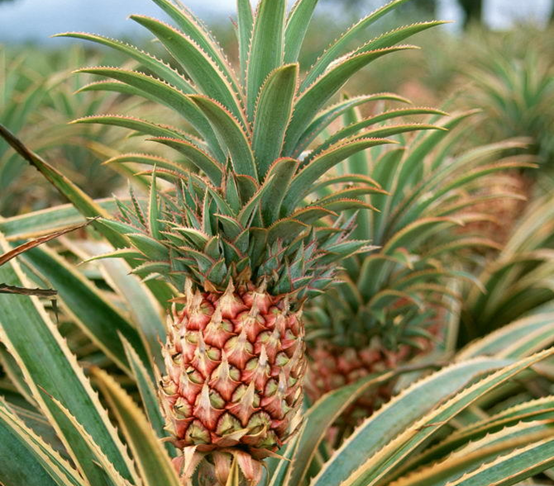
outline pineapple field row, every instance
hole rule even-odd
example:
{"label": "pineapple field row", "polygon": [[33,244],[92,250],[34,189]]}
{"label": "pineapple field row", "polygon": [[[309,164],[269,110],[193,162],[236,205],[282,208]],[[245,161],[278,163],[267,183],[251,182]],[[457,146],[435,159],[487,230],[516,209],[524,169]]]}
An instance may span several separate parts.
{"label": "pineapple field row", "polygon": [[550,31],[523,24],[507,32],[489,32],[475,26],[456,36],[444,30],[443,21],[415,19],[417,0],[392,0],[340,30],[317,10],[318,1],[238,0],[231,24],[211,29],[179,0],[151,0],[169,22],[137,14],[130,17],[146,34],[132,43],[85,31],[59,34],[69,47],[63,50],[0,45],[0,486],[554,486],[554,45]]}

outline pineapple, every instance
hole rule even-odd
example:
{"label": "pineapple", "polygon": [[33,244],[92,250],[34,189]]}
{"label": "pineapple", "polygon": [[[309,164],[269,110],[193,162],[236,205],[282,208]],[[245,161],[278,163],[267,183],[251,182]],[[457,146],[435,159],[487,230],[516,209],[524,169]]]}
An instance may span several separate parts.
{"label": "pineapple", "polygon": [[[373,373],[397,368],[415,358],[421,359],[432,352],[453,352],[456,339],[450,323],[459,319],[459,280],[475,280],[462,270],[463,257],[478,249],[499,250],[498,244],[492,238],[478,237],[466,231],[461,233],[458,228],[489,220],[486,211],[460,211],[466,207],[489,206],[492,199],[482,191],[496,180],[504,180],[501,173],[526,164],[526,157],[522,156],[519,161],[511,156],[514,142],[488,145],[457,154],[456,142],[469,128],[457,127],[473,113],[467,112],[444,118],[439,124],[448,131],[422,132],[409,142],[406,149],[383,150],[379,147],[350,157],[337,166],[340,173],[356,174],[375,180],[392,195],[374,194],[367,200],[382,211],[378,213],[359,212],[353,238],[369,240],[380,248],[375,252],[350,257],[345,261],[342,281],[333,286],[323,298],[319,298],[306,310],[308,351],[310,362],[306,389],[313,402],[324,394]],[[372,394],[363,397],[343,415],[342,426],[350,428],[392,397],[395,385],[394,380]],[[343,125],[354,126],[362,117],[355,107],[344,114]]]}
{"label": "pineapple", "polygon": [[[382,100],[406,101],[392,94],[364,95],[329,105],[329,101],[353,75],[381,56],[411,48],[395,44],[440,22],[421,23],[395,30],[348,50],[369,25],[406,0],[395,0],[356,23],[328,48],[315,64],[302,77],[298,57],[316,1],[299,0],[287,14],[287,0],[261,0],[253,13],[249,0],[239,0],[237,27],[240,66],[237,74],[213,36],[189,10],[169,0],[153,0],[176,24],[176,28],[143,15],[131,18],[153,33],[174,59],[176,68],[133,46],[97,35],[78,33],[63,34],[92,41],[125,52],[140,64],[136,70],[94,66],[80,71],[110,78],[84,87],[85,91],[104,90],[137,95],[166,106],[180,117],[178,126],[109,114],[83,118],[78,123],[100,123],[128,128],[176,151],[175,160],[149,154],[124,154],[110,163],[146,165],[141,175],[151,175],[149,198],[132,197],[130,203],[120,203],[120,218],[101,222],[111,231],[124,236],[128,244],[111,255],[132,261],[136,274],[146,279],[163,278],[178,290],[168,322],[164,352],[165,366],[160,381],[160,401],[174,444],[184,453],[174,462],[186,482],[202,459],[204,477],[224,484],[234,460],[248,481],[256,482],[262,473],[259,460],[274,453],[298,430],[306,364],[302,310],[305,302],[318,295],[334,279],[340,260],[367,250],[367,241],[350,238],[355,223],[355,211],[373,209],[364,196],[384,192],[371,178],[349,175],[322,177],[347,158],[376,146],[395,143],[389,136],[436,127],[417,123],[374,125],[400,117],[406,110],[389,111],[363,120],[355,135],[348,128],[321,139],[320,135],[350,107]],[[409,108],[410,115],[437,113],[430,109]],[[323,185],[334,190],[323,198],[314,193]]]}

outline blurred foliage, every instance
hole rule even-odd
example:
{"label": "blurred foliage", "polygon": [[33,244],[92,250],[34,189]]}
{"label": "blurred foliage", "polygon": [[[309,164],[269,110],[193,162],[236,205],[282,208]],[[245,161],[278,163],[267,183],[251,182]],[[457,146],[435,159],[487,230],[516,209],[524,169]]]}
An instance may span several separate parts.
{"label": "blurred foliage", "polygon": [[[96,196],[109,195],[116,183],[113,172],[100,167],[101,161],[95,150],[96,141],[106,137],[108,133],[74,126],[67,124],[78,114],[85,116],[94,112],[107,102],[106,97],[75,94],[75,79],[69,74],[80,64],[85,54],[79,46],[63,53],[47,52],[29,48],[22,51],[3,49],[0,53],[0,121],[27,140],[33,149],[56,160],[58,165],[63,167]],[[0,142],[0,213],[9,215],[14,212],[16,203],[20,210],[38,209],[58,200],[57,196],[37,178],[21,159],[11,153],[4,142]]]}
{"label": "blurred foliage", "polygon": [[[97,92],[77,92],[89,78],[72,74],[76,69],[85,65],[111,65],[119,63],[117,55],[103,51],[86,50],[80,45],[74,45],[68,50],[47,50],[36,47],[9,48],[0,46],[0,121],[28,143],[31,148],[41,155],[54,161],[60,169],[93,197],[98,198],[110,196],[124,185],[126,171],[101,165],[107,160],[120,153],[128,142],[126,135],[119,128],[70,124],[73,120],[97,113],[110,113],[117,112],[131,115],[145,105],[125,95],[115,96]],[[59,195],[20,158],[8,149],[5,141],[0,141],[0,213],[4,216],[40,209],[62,202]],[[155,107],[154,114],[163,119],[168,115]]]}
{"label": "blurred foliage", "polygon": [[476,338],[481,337],[515,320],[541,311],[550,313],[554,307],[554,289],[552,285],[552,277],[554,273],[554,198],[552,193],[535,200],[524,212],[519,225],[515,229],[499,255],[495,258],[484,261],[479,277],[481,288],[474,286],[468,290],[464,299],[465,303],[462,319],[463,324],[460,336],[461,343],[465,344]]}
{"label": "blurred foliage", "polygon": [[[461,22],[466,29],[476,25],[483,26],[485,6],[488,0],[452,0],[453,3],[456,2],[463,14]],[[436,16],[438,8],[438,0],[415,0],[407,4],[404,8],[404,13],[409,13],[413,15],[424,14]],[[346,10],[357,10],[373,8],[384,3],[377,0],[326,0],[330,4],[337,5]],[[554,1],[552,1],[552,8],[550,17],[550,21],[554,22]]]}
{"label": "blurred foliage", "polygon": [[480,139],[499,139],[507,137],[522,136],[528,137],[532,144],[531,152],[539,157],[538,161],[551,173],[554,162],[554,109],[554,59],[551,54],[551,46],[526,42],[517,35],[515,39],[507,36],[501,44],[495,39],[479,52],[467,67],[467,77],[472,83],[472,89],[464,93],[465,103],[480,107],[486,115],[478,133]]}

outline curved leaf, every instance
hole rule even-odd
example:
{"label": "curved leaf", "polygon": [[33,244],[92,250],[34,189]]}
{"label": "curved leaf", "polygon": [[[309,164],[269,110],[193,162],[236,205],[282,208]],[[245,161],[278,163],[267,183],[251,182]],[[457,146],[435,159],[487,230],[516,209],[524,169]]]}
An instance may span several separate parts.
{"label": "curved leaf", "polygon": [[414,48],[413,46],[398,46],[352,56],[339,61],[336,65],[332,66],[302,93],[296,102],[293,116],[287,131],[285,146],[283,155],[290,156],[295,152],[296,146],[300,138],[318,112],[333,95],[338,92],[347,81],[356,73],[373,61],[383,56],[391,53]]}
{"label": "curved leaf", "polygon": [[215,63],[198,45],[194,40],[168,25],[158,20],[149,17],[132,14],[130,18],[146,28],[156,36],[174,58],[181,64],[196,86],[202,93],[218,101],[227,107],[239,120],[244,121],[243,111],[230,81]]}
{"label": "curved leaf", "polygon": [[247,135],[237,119],[227,110],[224,107],[208,97],[194,95],[190,97],[200,108],[211,123],[218,137],[226,148],[236,173],[250,176],[258,180],[258,173],[254,158]]}
{"label": "curved leaf", "polygon": [[[53,323],[38,300],[34,297],[0,295],[0,334],[2,341],[23,371],[34,398],[54,426],[79,469],[93,484],[104,485],[104,475],[90,459],[90,449],[83,437],[67,421],[65,416],[48,398],[48,394],[59,398],[72,413],[82,422],[93,439],[109,458],[120,473],[128,479],[132,479],[132,466],[123,446],[91,386]],[[15,285],[26,285],[26,280],[16,262],[12,261],[0,268],[0,281]],[[5,249],[3,241],[0,246]],[[25,325],[20,325],[24,319]]]}
{"label": "curved leaf", "polygon": [[308,86],[312,83],[327,70],[332,63],[347,49],[352,40],[358,39],[361,33],[371,25],[383,16],[407,1],[408,0],[393,0],[361,19],[341,35],[324,53],[310,70],[303,84],[303,88]]}
{"label": "curved leaf", "polygon": [[348,478],[371,457],[398,435],[406,432],[412,424],[427,416],[435,406],[465,387],[475,379],[503,366],[506,361],[480,359],[446,368],[419,382],[401,393],[362,424],[325,465],[313,482],[313,486],[335,486]]}
{"label": "curved leaf", "polygon": [[94,378],[115,416],[123,434],[126,438],[145,486],[179,486],[180,482],[168,455],[140,409],[114,379],[100,368],[93,368],[93,374]]}
{"label": "curved leaf", "polygon": [[0,465],[0,482],[6,486],[87,486],[87,484],[67,462],[37,435],[25,425],[25,423],[12,412],[4,401],[0,399]]}

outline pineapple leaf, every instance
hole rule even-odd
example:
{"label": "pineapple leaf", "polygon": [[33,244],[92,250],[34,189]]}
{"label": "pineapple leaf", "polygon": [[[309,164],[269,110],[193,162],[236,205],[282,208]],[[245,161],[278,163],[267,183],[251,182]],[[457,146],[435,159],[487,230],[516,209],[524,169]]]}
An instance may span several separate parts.
{"label": "pineapple leaf", "polygon": [[313,186],[311,192],[318,195],[328,195],[332,192],[322,191],[330,185],[347,184],[353,184],[360,183],[366,185],[370,185],[374,186],[375,191],[382,194],[388,194],[387,192],[381,189],[379,183],[367,175],[358,173],[348,174],[327,178],[320,181]]}
{"label": "pineapple leaf", "polygon": [[243,112],[236,94],[230,81],[217,65],[201,48],[194,40],[161,21],[140,15],[133,15],[129,17],[146,28],[156,36],[169,52],[183,67],[195,84],[199,91],[221,103],[229,109],[237,119],[244,121]]}
{"label": "pineapple leaf", "polygon": [[[402,166],[396,176],[394,187],[391,187],[391,192],[396,188],[402,188],[407,186],[410,179],[416,170],[416,168],[427,155],[450,133],[446,131],[433,131],[431,132],[426,132],[424,137],[415,147],[410,150],[402,164]],[[466,119],[474,114],[474,112],[467,112],[454,116],[441,125],[448,130],[452,130]],[[396,191],[387,202],[388,205],[399,206],[399,200],[404,196],[402,191]]]}
{"label": "pineapple leaf", "polygon": [[54,35],[54,37],[70,37],[94,42],[122,52],[137,61],[143,66],[147,68],[160,79],[164,79],[168,83],[174,86],[179,90],[186,94],[193,94],[197,93],[196,89],[188,82],[186,78],[163,61],[156,58],[150,54],[143,51],[136,47],[121,41],[94,34],[73,32]]}
{"label": "pineapple leaf", "polygon": [[426,238],[449,226],[455,226],[456,222],[447,218],[430,218],[422,218],[406,226],[389,238],[386,244],[383,248],[383,253],[390,254],[395,250],[402,247],[416,244],[416,241],[421,241]]}
{"label": "pineapple leaf", "polygon": [[87,124],[93,124],[97,123],[131,129],[143,134],[158,137],[181,138],[187,140],[188,135],[174,127],[167,126],[149,122],[149,121],[133,117],[106,114],[102,115],[90,116],[74,120],[72,123]]}
{"label": "pineapple leaf", "polygon": [[[155,432],[159,440],[166,438],[167,434],[164,429],[165,423],[160,407],[157,391],[151,378],[139,357],[136,351],[122,335],[121,339],[137,385],[144,408],[151,426]],[[172,457],[176,455],[175,447],[168,442],[165,442],[165,449]]]}
{"label": "pineapple leaf", "polygon": [[488,165],[483,165],[477,169],[471,171],[460,176],[442,187],[435,192],[432,197],[419,207],[426,208],[434,202],[450,192],[467,185],[472,182],[492,173],[500,171],[518,169],[523,167],[532,168],[537,166],[533,164],[525,164],[521,162],[499,162]]}
{"label": "pineapple leaf", "polygon": [[[190,169],[194,167],[193,164],[188,164],[181,160],[174,161],[156,155],[143,153],[128,153],[113,157],[104,162],[104,165],[115,164],[121,164],[134,163],[178,172],[187,175],[190,173]],[[153,138],[152,140],[163,144],[165,140],[175,141],[178,139]]]}
{"label": "pineapple leaf", "polygon": [[235,92],[238,92],[238,88],[234,78],[234,74],[226,57],[221,48],[212,37],[211,34],[195,16],[183,6],[177,6],[169,0],[153,0],[162,10],[172,18],[185,35],[189,36],[217,65],[222,72],[231,83]]}
{"label": "pineapple leaf", "polygon": [[223,167],[209,155],[195,145],[181,139],[161,137],[150,139],[151,140],[166,145],[176,150],[186,157],[192,164],[206,175],[214,185],[219,186],[222,180],[223,174]]}
{"label": "pineapple leaf", "polygon": [[[132,466],[125,450],[91,386],[55,325],[51,321],[38,299],[14,295],[6,296],[0,295],[0,333],[2,341],[23,371],[33,395],[43,412],[49,416],[79,468],[93,484],[104,484],[103,474],[90,459],[90,449],[82,435],[77,433],[57,407],[47,400],[47,393],[58,397],[65,405],[83,424],[95,442],[111,460],[119,472],[128,479],[132,478]],[[27,282],[20,268],[14,260],[0,267],[0,280],[15,285],[25,285]],[[5,242],[0,242],[1,248],[6,248]],[[25,326],[21,326],[22,317],[25,321]]]}
{"label": "pineapple leaf", "polygon": [[160,203],[158,195],[158,190],[156,176],[156,169],[154,166],[154,169],[151,180],[150,191],[149,195],[148,216],[148,227],[150,235],[157,240],[161,239],[161,235],[160,231],[162,226],[160,223]]}
{"label": "pineapple leaf", "polygon": [[469,444],[484,438],[490,434],[500,431],[506,427],[509,427],[526,422],[550,420],[554,417],[554,397],[550,396],[534,400],[530,400],[491,417],[487,418],[453,433],[440,443],[428,449],[417,457],[416,459],[408,462],[402,471],[407,471],[414,470],[424,464],[429,464],[439,459],[447,457],[454,451],[458,449],[465,444]]}
{"label": "pineapple leaf", "polygon": [[[385,449],[389,449],[394,438],[410,433],[413,437],[418,427],[421,435],[424,430],[418,426],[423,420],[430,419],[437,403],[440,403],[463,390],[476,379],[504,366],[506,362],[502,360],[476,359],[446,368],[418,382],[402,392],[362,424],[325,465],[313,481],[314,486],[327,486],[334,485],[346,480],[351,483],[359,474],[354,475],[355,471],[363,472],[367,470],[366,464],[368,460],[375,459]],[[405,449],[398,448],[399,453]],[[348,461],[343,460],[348,456]]]}
{"label": "pineapple leaf", "polygon": [[302,86],[302,90],[311,84],[326,71],[329,67],[348,47],[351,42],[355,39],[359,39],[360,34],[368,27],[386,14],[407,1],[408,0],[392,0],[392,1],[371,13],[360,20],[341,35],[324,53],[310,70]]}
{"label": "pineapple leaf", "polygon": [[518,320],[508,325],[469,345],[458,353],[460,359],[468,359],[476,356],[487,355],[495,355],[501,357],[512,358],[523,357],[528,355],[551,344],[554,337],[552,334],[552,325],[554,321],[554,313],[542,313]]}
{"label": "pineapple leaf", "polygon": [[[12,241],[28,239],[40,237],[48,234],[54,231],[59,231],[84,222],[85,218],[80,213],[72,204],[66,204],[42,210],[36,211],[13,217],[0,220],[0,231],[8,241]],[[112,213],[117,211],[117,204],[113,197],[95,201],[102,210],[106,213]]]}
{"label": "pineapple leaf", "polygon": [[166,247],[157,240],[143,233],[128,233],[127,236],[135,248],[142,252],[148,260],[161,261],[165,261],[169,262],[169,249]]}
{"label": "pineapple leaf", "polygon": [[359,48],[355,52],[356,54],[372,50],[388,47],[396,44],[420,32],[424,31],[433,27],[443,25],[449,23],[448,21],[430,21],[428,22],[421,22],[406,26],[404,26],[383,34],[376,38],[371,40]]}
{"label": "pineapple leaf", "polygon": [[[26,382],[22,372],[14,358],[9,354],[4,346],[0,346],[0,364],[4,372],[18,392],[26,401],[37,409],[37,405],[32,396],[32,392]],[[55,433],[52,430],[51,437],[55,437]],[[4,393],[2,396],[5,397]]]}
{"label": "pineapple leaf", "polygon": [[[354,140],[357,138],[383,138],[410,132],[414,131],[431,130],[445,130],[444,128],[433,125],[416,123],[410,124],[387,125],[367,130],[352,138]],[[307,164],[316,156],[334,144],[342,141],[353,134],[365,127],[374,123],[370,122],[367,123],[364,121],[341,130],[329,138],[320,146],[314,149],[310,154],[310,156],[305,159],[304,163]],[[368,172],[366,168],[362,173]]]}
{"label": "pineapple leaf", "polygon": [[291,209],[297,206],[300,201],[310,192],[312,187],[320,177],[332,168],[347,158],[356,153],[378,145],[397,143],[387,139],[358,139],[358,140],[343,142],[330,148],[316,157],[302,170],[294,177],[290,185],[289,190],[284,200],[284,214],[290,214]]}
{"label": "pineapple leaf", "polygon": [[[369,172],[368,167],[370,167],[374,164],[369,165],[368,152],[360,152],[348,158],[344,163],[339,166],[340,173],[342,173],[346,170],[351,173],[357,173],[364,174]],[[355,125],[363,120],[363,117],[359,106],[352,106],[342,114],[342,120],[344,127]],[[372,216],[367,212],[365,215],[358,218],[358,228],[354,231],[356,231],[363,235],[368,235],[367,231],[369,223],[368,219]],[[345,97],[344,93],[341,97]]]}
{"label": "pineapple leaf", "polygon": [[475,470],[484,464],[489,463],[495,459],[516,449],[534,444],[541,440],[552,439],[554,432],[548,421],[537,421],[529,423],[523,423],[507,428],[467,445],[454,453],[445,460],[425,467],[418,471],[394,482],[394,486],[414,486],[419,485],[444,486],[460,479],[463,475]]}
{"label": "pineapple leaf", "polygon": [[251,41],[253,25],[254,21],[251,3],[250,0],[237,0],[237,8],[238,16],[237,23],[239,51],[239,57],[241,73],[241,78],[244,83],[247,75],[248,55]]}
{"label": "pineapple leaf", "polygon": [[81,72],[110,77],[127,84],[139,90],[141,96],[159,103],[166,106],[179,114],[192,125],[192,127],[208,141],[211,147],[217,147],[217,141],[210,125],[203,114],[193,102],[188,98],[186,94],[171,86],[165,82],[148,75],[134,71],[116,68],[95,67],[78,70]]}
{"label": "pineapple leaf", "polygon": [[521,372],[554,354],[554,348],[524,359],[505,367],[478,381],[464,390],[460,390],[447,401],[414,423],[372,456],[345,482],[345,486],[355,486],[381,484],[384,477],[392,471],[404,460],[407,455],[435,433],[446,422],[466,408],[479,398],[510,380]]}
{"label": "pineapple leaf", "polygon": [[247,110],[249,120],[253,120],[257,99],[261,88],[269,74],[282,65],[283,57],[283,44],[287,0],[260,0],[254,19],[252,35],[247,65],[246,88],[248,105]]}
{"label": "pineapple leaf", "polygon": [[339,213],[347,210],[368,209],[373,210],[377,209],[368,203],[358,199],[346,199],[333,199],[324,203],[324,208],[335,213]]}
{"label": "pineapple leaf", "polygon": [[266,191],[261,203],[261,209],[263,220],[268,226],[274,223],[279,218],[282,203],[286,194],[286,189],[289,185],[299,165],[298,161],[294,159],[283,158],[276,160],[270,168],[266,177],[268,181],[264,183],[269,186]]}
{"label": "pineapple leaf", "polygon": [[499,457],[495,461],[483,465],[475,471],[467,474],[463,476],[459,479],[450,483],[450,486],[471,486],[475,484],[493,484],[496,486],[509,486],[518,483],[552,467],[554,464],[554,439],[551,438],[533,443],[525,447],[516,450],[504,456]]}
{"label": "pineapple leaf", "polygon": [[91,222],[87,222],[58,231],[50,233],[44,236],[32,240],[22,244],[4,254],[0,254],[0,266],[6,263],[12,259],[34,248],[73,231],[86,227]]}
{"label": "pineapple leaf", "polygon": [[[21,156],[33,166],[65,197],[86,217],[91,218],[97,218],[97,216],[108,217],[108,213],[95,203],[91,198],[60,172],[35,153],[30,150],[17,138],[8,130],[4,126],[0,124],[0,136],[4,138]],[[114,246],[118,247],[127,246],[126,240],[122,235],[108,230],[104,234]],[[92,224],[98,230],[102,227],[96,219]]]}
{"label": "pineapple leaf", "polygon": [[298,61],[299,55],[315,9],[319,0],[297,0],[288,16],[285,32],[285,39],[284,43],[285,47],[284,58],[284,63],[293,63]]}
{"label": "pineapple leaf", "polygon": [[[377,193],[382,193],[383,191],[375,188],[371,186],[358,186],[354,187],[347,187],[347,188],[338,190],[324,197],[317,200],[317,205],[325,206],[328,202],[337,200],[338,199],[352,199],[359,198],[364,199],[361,196]],[[373,210],[377,209],[367,203]]]}
{"label": "pineapple leaf", "polygon": [[324,110],[311,122],[310,126],[306,129],[298,143],[293,156],[299,157],[302,152],[307,149],[310,144],[334,121],[346,112],[363,104],[373,101],[396,101],[406,103],[411,103],[407,99],[391,93],[378,93],[380,94],[361,95],[356,97],[348,98],[337,103]]}
{"label": "pineapple leaf", "polygon": [[298,447],[285,482],[282,486],[292,486],[301,484],[305,481],[309,466],[316,454],[319,445],[330,428],[343,411],[347,408],[366,392],[387,382],[393,377],[394,373],[389,371],[370,375],[349,386],[342,387],[326,395],[311,406],[304,419],[304,424],[298,436]]}
{"label": "pineapple leaf", "polygon": [[286,238],[294,238],[303,231],[308,230],[310,226],[298,220],[290,218],[286,218],[276,221],[269,229],[267,239],[267,243],[271,244],[278,240]]}
{"label": "pineapple leaf", "polygon": [[127,440],[130,447],[142,480],[145,486],[155,486],[161,484],[169,486],[179,486],[180,482],[168,455],[143,413],[131,398],[111,376],[99,368],[93,368],[92,375],[94,380],[115,416],[123,434]]}
{"label": "pineapple leaf", "polygon": [[[107,79],[107,80],[94,81],[85,85],[74,93],[76,94],[99,91],[112,92],[141,97],[146,99],[155,100],[155,98],[148,93],[136,87],[120,81]],[[78,72],[83,72],[82,69]]]}
{"label": "pineapple leaf", "polygon": [[298,210],[291,215],[291,219],[299,221],[305,224],[312,224],[322,218],[328,216],[336,216],[336,213],[328,209],[323,208],[319,206],[307,206],[309,207],[302,208]]}
{"label": "pineapple leaf", "polygon": [[[163,365],[159,341],[165,339],[165,329],[162,317],[163,311],[162,307],[158,302],[152,292],[136,278],[130,275],[132,269],[125,261],[112,259],[101,259],[99,263],[101,271],[109,285],[120,294],[126,302],[133,322],[137,324],[144,339],[148,345],[148,352],[154,359],[155,363],[159,366]],[[86,250],[91,250],[95,255],[104,251],[109,251],[109,245],[99,244],[92,247],[91,243],[85,246],[84,256],[91,255]],[[79,254],[83,253],[83,249],[79,248]],[[127,358],[129,354],[126,349]],[[129,360],[130,365],[134,363]]]}
{"label": "pineapple leaf", "polygon": [[390,219],[390,214],[395,207],[389,204],[389,200],[395,195],[390,193],[394,185],[395,177],[400,168],[407,150],[403,147],[386,151],[383,156],[379,158],[372,171],[372,177],[391,195],[376,195],[372,197],[372,202],[381,212],[373,215],[373,223],[375,228],[375,233],[374,237],[377,244],[381,244],[383,236]]}
{"label": "pineapple leaf", "polygon": [[208,97],[194,95],[190,97],[199,107],[204,113],[212,125],[218,137],[222,142],[223,146],[227,148],[228,153],[236,173],[250,176],[258,181],[258,172],[257,168],[247,135],[237,119],[227,110],[224,107]]}
{"label": "pineapple leaf", "polygon": [[474,237],[464,237],[457,240],[449,242],[443,245],[437,246],[424,254],[426,258],[431,258],[438,257],[444,253],[454,252],[469,248],[478,248],[480,247],[497,250],[498,251],[502,249],[502,245],[488,238]]}
{"label": "pineapple leaf", "polygon": [[255,155],[260,177],[264,177],[270,166],[279,156],[282,150],[286,129],[292,116],[293,102],[297,90],[299,64],[291,64],[279,68],[272,72],[262,86],[258,102],[255,111],[252,147]]}
{"label": "pineapple leaf", "polygon": [[23,481],[26,486],[83,486],[87,484],[65,460],[25,424],[10,408],[4,400],[0,398],[0,458],[2,465],[0,472],[0,481],[6,485],[19,484]]}
{"label": "pineapple leaf", "polygon": [[337,93],[352,76],[373,61],[383,56],[391,53],[416,48],[413,46],[397,46],[352,56],[342,60],[333,65],[304,90],[296,102],[293,116],[287,131],[284,155],[290,156],[295,152],[297,143],[316,115],[333,95]]}
{"label": "pineapple leaf", "polygon": [[119,249],[117,250],[109,251],[106,253],[91,257],[86,259],[83,263],[87,263],[92,262],[97,260],[108,259],[121,259],[119,258],[130,259],[128,258],[142,260],[144,257],[144,255],[135,249]]}
{"label": "pineapple leaf", "polygon": [[65,427],[70,430],[75,434],[79,434],[88,451],[89,460],[99,474],[113,486],[132,486],[140,481],[134,468],[131,471],[132,480],[121,475],[100,446],[88,432],[85,428],[60,401],[50,395],[46,394],[44,399],[65,418]]}
{"label": "pineapple leaf", "polygon": [[[130,373],[129,364],[119,337],[118,333],[124,335],[136,348],[145,363],[149,363],[149,352],[145,349],[140,336],[133,324],[127,320],[124,316],[96,287],[53,251],[46,248],[31,250],[24,258],[38,274],[42,275],[58,292],[62,307],[73,316],[75,322],[91,340],[97,344],[116,364],[126,372]],[[152,368],[149,373],[153,374]],[[110,325],[106,326],[107,321]]]}
{"label": "pineapple leaf", "polygon": [[237,222],[243,227],[248,227],[250,222],[253,214],[260,209],[262,200],[270,190],[274,187],[272,182],[275,175],[270,176],[272,177],[268,177],[264,184],[260,188],[242,208],[239,213],[237,217]]}

